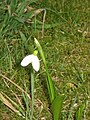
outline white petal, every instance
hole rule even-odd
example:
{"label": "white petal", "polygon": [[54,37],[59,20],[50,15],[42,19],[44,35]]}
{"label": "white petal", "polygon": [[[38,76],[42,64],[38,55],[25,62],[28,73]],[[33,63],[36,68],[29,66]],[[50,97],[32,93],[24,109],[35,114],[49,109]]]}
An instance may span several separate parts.
{"label": "white petal", "polygon": [[32,54],[27,56],[21,61],[21,66],[25,67],[26,66],[30,63],[32,63],[32,66],[35,71],[38,71],[40,67],[40,62],[37,56]]}
{"label": "white petal", "polygon": [[33,55],[32,65],[34,70],[37,71],[39,70],[40,66],[40,62],[37,56]]}
{"label": "white petal", "polygon": [[29,55],[25,57],[21,62],[21,66],[25,67],[26,66],[30,63],[32,62],[32,55]]}

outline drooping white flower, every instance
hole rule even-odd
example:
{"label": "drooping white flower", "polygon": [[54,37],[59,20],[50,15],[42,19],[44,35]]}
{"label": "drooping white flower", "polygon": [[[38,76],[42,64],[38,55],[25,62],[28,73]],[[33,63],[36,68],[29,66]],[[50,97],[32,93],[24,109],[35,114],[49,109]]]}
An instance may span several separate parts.
{"label": "drooping white flower", "polygon": [[26,56],[21,62],[21,66],[25,67],[26,66],[30,63],[32,64],[33,69],[37,72],[39,70],[40,66],[40,62],[37,56],[33,54]]}

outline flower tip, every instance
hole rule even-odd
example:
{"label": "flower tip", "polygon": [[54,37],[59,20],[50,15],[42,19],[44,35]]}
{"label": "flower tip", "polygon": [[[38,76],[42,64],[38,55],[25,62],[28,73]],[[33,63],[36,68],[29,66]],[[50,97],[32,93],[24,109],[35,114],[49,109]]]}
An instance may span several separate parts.
{"label": "flower tip", "polygon": [[34,39],[36,44],[38,44],[38,41],[35,37]]}

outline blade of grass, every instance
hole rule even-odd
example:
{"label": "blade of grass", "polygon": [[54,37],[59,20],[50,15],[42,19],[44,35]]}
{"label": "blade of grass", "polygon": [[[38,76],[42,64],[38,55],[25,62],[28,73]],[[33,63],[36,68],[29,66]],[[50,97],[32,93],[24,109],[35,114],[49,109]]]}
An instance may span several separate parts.
{"label": "blade of grass", "polygon": [[[27,94],[23,93],[22,92],[23,97],[26,107],[26,112],[25,116],[26,120],[28,120],[28,115],[30,117],[31,116],[30,111],[30,100],[28,98]],[[25,83],[26,92],[27,92],[27,88]]]}
{"label": "blade of grass", "polygon": [[28,98],[31,99],[29,94],[28,93],[25,92],[27,91],[25,91],[19,86],[11,80],[2,74],[0,74],[0,76],[1,76],[6,80],[7,80],[11,83],[21,91],[25,93],[26,94],[27,94]]}
{"label": "blade of grass", "polygon": [[71,107],[70,110],[68,117],[68,119],[66,120],[70,120],[73,110],[75,102],[77,101],[77,95],[76,95],[73,102]]}
{"label": "blade of grass", "polygon": [[21,114],[25,116],[24,112],[20,105],[19,105],[11,99],[10,100],[10,96],[9,98],[5,93],[2,92],[2,93],[10,102],[12,104],[17,108],[20,113],[23,113]]}
{"label": "blade of grass", "polygon": [[24,108],[21,102],[21,101],[15,92],[12,90],[10,88],[6,81],[4,79],[4,82],[9,89],[16,98],[19,104],[24,111]]}
{"label": "blade of grass", "polygon": [[37,116],[37,120],[41,119],[40,118],[41,113],[43,109],[43,106],[41,105],[38,117]]}
{"label": "blade of grass", "polygon": [[24,45],[26,48],[26,42],[27,40],[24,34],[20,31],[19,31],[22,41],[22,54],[24,57]]}
{"label": "blade of grass", "polygon": [[[6,98],[1,94],[3,93],[0,93],[0,100],[8,107],[13,111],[19,115],[22,116],[20,112],[17,110],[15,108]],[[10,100],[13,102],[15,101]],[[8,96],[9,100],[11,99],[9,98]],[[16,104],[16,106],[17,106],[17,105]]]}
{"label": "blade of grass", "polygon": [[83,110],[84,112],[85,104],[83,102],[79,107],[77,111],[76,110],[76,115],[75,116],[76,120],[82,120]]}
{"label": "blade of grass", "polygon": [[44,36],[44,25],[46,13],[46,10],[44,10],[43,20],[42,29],[42,39]]}

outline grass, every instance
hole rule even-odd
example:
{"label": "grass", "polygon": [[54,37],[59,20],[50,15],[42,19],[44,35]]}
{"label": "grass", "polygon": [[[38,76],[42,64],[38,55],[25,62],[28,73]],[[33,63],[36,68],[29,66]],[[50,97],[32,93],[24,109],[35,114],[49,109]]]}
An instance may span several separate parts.
{"label": "grass", "polygon": [[[90,120],[90,114],[89,116],[90,108],[89,104],[90,100],[90,91],[89,86],[90,72],[90,42],[89,33],[90,35],[89,26],[89,9],[88,0],[74,0],[69,1],[69,0],[65,1],[61,0],[61,3],[59,0],[53,1],[55,0],[47,1],[34,1],[31,3],[25,0],[20,2],[16,0],[14,2],[5,0],[0,2],[0,57],[0,73],[12,80],[25,90],[24,83],[26,84],[28,89],[28,93],[30,93],[30,83],[29,78],[30,80],[30,74],[29,67],[23,69],[20,65],[22,58],[26,55],[32,53],[35,47],[33,43],[33,38],[36,37],[39,41],[44,51],[48,66],[50,72],[57,90],[60,94],[64,95],[64,100],[62,112],[62,120],[72,120],[76,117],[80,110],[82,111],[83,107],[82,104],[86,104],[85,105],[83,112],[82,120]],[[52,120],[52,116],[49,105],[48,100],[48,96],[45,81],[45,69],[43,64],[41,60],[41,66],[40,73],[38,73],[35,79],[35,91],[34,89],[35,97],[35,107],[34,116],[36,119],[40,112],[39,119]],[[19,116],[11,111],[0,101],[0,119],[13,120],[22,120],[22,117]],[[6,81],[10,88],[8,90],[4,81],[5,79],[0,75],[0,90],[7,94],[9,97],[16,101],[15,96],[11,95],[10,89],[12,89],[20,98],[23,102],[21,92],[17,90],[15,86]],[[43,10],[37,16],[34,11],[41,8],[46,8],[46,16],[44,26],[44,36],[42,39],[42,24]],[[34,9],[30,12],[28,11],[25,13],[23,12],[28,5]],[[87,33],[84,35],[85,31]],[[42,111],[41,109],[42,105]]]}

